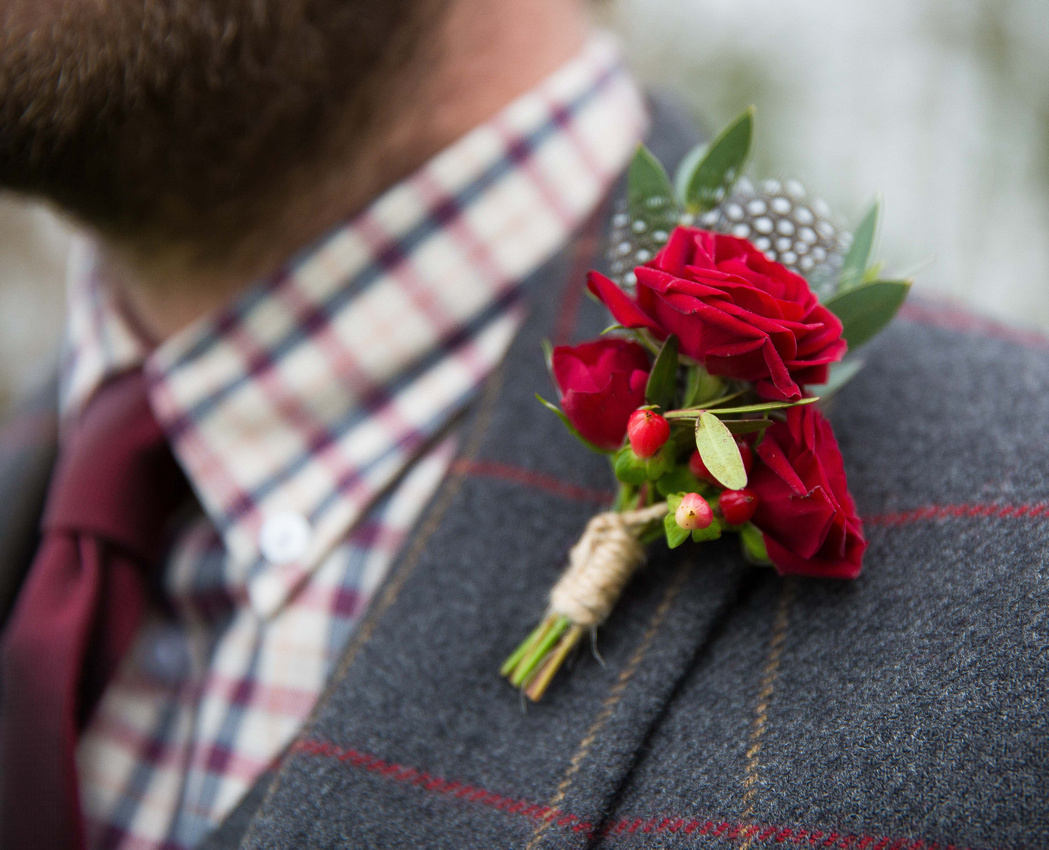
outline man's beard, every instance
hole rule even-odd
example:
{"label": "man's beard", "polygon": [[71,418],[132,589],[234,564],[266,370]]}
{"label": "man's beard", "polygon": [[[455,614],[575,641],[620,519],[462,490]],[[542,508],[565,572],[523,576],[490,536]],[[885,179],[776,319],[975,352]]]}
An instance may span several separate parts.
{"label": "man's beard", "polygon": [[344,158],[387,113],[391,82],[413,68],[431,39],[441,0],[47,0],[0,0],[0,186],[48,198],[81,220],[121,241],[150,245],[192,245],[204,255],[252,231],[290,191],[291,183],[331,154],[334,137]]}

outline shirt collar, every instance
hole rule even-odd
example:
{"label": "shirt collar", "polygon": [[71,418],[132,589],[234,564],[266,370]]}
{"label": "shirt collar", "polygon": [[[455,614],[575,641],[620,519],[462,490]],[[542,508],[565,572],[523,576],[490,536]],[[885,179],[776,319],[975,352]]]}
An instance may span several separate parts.
{"label": "shirt collar", "polygon": [[78,250],[71,265],[70,310],[62,394],[63,415],[73,414],[108,375],[143,364],[150,379],[152,405],[205,510],[228,550],[230,581],[242,581],[260,614],[271,615],[465,402],[502,355],[521,317],[521,282],[559,249],[600,201],[633,152],[647,122],[642,99],[611,38],[596,34],[575,58],[487,122],[473,130],[291,262],[279,274],[252,287],[227,308],[151,350],[130,324],[95,271],[89,247]]}

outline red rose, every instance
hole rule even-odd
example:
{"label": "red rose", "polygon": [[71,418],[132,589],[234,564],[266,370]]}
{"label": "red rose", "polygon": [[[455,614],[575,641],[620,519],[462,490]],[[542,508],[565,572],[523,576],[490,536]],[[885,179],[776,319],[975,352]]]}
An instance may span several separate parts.
{"label": "red rose", "polygon": [[561,406],[566,416],[583,437],[603,450],[615,450],[623,443],[629,416],[643,403],[650,365],[648,353],[639,344],[621,339],[605,338],[575,346],[558,346],[553,350],[552,361],[553,374],[561,392]]}
{"label": "red rose", "polygon": [[787,421],[772,424],[756,450],[759,460],[750,476],[748,487],[759,499],[753,522],[763,533],[769,557],[779,573],[834,578],[856,578],[860,572],[862,555],[867,545],[853,499],[848,491],[842,457],[829,423],[813,406],[788,409]]}
{"label": "red rose", "polygon": [[672,333],[678,335],[681,353],[700,361],[711,374],[756,383],[758,395],[769,400],[798,400],[802,394],[801,385],[825,383],[829,364],[843,358],[846,348],[839,319],[819,303],[804,278],[768,259],[746,240],[692,228],[676,227],[666,245],[651,262],[636,269],[637,293],[635,301],[604,276],[591,272],[588,286],[606,305],[620,324],[633,328],[647,328],[661,339]]}

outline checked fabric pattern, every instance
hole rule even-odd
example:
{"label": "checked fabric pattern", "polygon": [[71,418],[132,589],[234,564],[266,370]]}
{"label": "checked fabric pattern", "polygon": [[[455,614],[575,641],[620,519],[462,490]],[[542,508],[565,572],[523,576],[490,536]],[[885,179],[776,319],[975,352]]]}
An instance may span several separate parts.
{"label": "checked fabric pattern", "polygon": [[150,619],[79,744],[78,764],[90,846],[127,848],[191,848],[224,818],[288,743],[310,710],[343,646],[446,469],[457,442],[448,428],[502,356],[526,312],[525,278],[565,243],[603,198],[632,153],[646,123],[643,100],[610,41],[596,36],[579,56],[485,124],[470,133],[219,315],[198,324],[152,351],[124,319],[88,249],[79,254],[72,276],[69,339],[62,384],[62,415],[76,411],[108,374],[142,363],[149,379],[151,402],[203,508],[202,515],[182,532],[168,558],[165,589],[175,617]]}

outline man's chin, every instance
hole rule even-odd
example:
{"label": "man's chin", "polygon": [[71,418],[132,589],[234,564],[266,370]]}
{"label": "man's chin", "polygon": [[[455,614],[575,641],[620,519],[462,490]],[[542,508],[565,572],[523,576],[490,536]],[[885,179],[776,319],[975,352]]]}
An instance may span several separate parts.
{"label": "man's chin", "polygon": [[381,115],[382,96],[427,43],[419,35],[432,25],[441,0],[315,0],[244,3],[231,0],[128,0],[56,2],[0,0],[0,92],[0,187],[47,198],[93,228],[131,243],[198,244],[203,252],[229,243],[250,230],[290,177],[325,155],[329,138],[349,125],[363,136]]}

